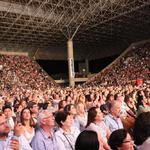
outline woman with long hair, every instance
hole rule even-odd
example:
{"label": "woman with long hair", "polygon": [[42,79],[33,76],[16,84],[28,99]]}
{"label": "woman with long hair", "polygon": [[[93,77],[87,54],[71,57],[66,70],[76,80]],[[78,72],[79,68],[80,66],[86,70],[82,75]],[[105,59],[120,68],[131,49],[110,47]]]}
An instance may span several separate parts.
{"label": "woman with long hair", "polygon": [[83,131],[84,130],[87,123],[87,112],[85,110],[85,105],[82,103],[80,102],[76,105],[77,111],[76,119],[78,120],[80,127],[80,131]]}
{"label": "woman with long hair", "polygon": [[107,143],[107,139],[109,138],[110,132],[108,128],[105,124],[103,120],[103,114],[100,109],[99,107],[94,107],[90,108],[88,112],[88,116],[86,128],[87,130],[91,130],[97,132],[97,133],[99,136],[101,143],[101,147],[103,144],[103,148],[106,150],[110,150],[110,148],[108,144]]}
{"label": "woman with long hair", "polygon": [[33,118],[31,116],[31,112],[28,108],[24,108],[21,112],[20,117],[20,121],[23,126],[24,130],[23,134],[28,141],[30,143],[32,139],[35,134],[35,128],[34,130],[35,124]]}

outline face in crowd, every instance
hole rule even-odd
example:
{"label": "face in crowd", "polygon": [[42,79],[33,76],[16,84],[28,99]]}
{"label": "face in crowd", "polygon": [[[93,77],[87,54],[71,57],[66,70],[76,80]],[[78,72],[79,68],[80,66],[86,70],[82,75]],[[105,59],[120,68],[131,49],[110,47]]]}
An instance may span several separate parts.
{"label": "face in crowd", "polygon": [[7,121],[4,114],[0,114],[0,137],[2,137],[7,136],[10,131],[9,124],[8,126]]}

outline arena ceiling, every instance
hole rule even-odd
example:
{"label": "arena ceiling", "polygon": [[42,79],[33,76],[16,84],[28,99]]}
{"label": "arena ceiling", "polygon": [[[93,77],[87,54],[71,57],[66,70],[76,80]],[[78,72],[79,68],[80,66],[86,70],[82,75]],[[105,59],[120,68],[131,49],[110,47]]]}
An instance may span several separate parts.
{"label": "arena ceiling", "polygon": [[68,39],[72,39],[74,43],[74,47],[81,49],[90,49],[87,55],[88,57],[93,56],[93,50],[95,55],[101,51],[105,51],[105,49],[109,49],[110,53],[112,48],[115,51],[123,50],[129,46],[133,42],[134,42],[150,38],[150,0],[0,0],[0,44],[4,45],[11,44],[26,46],[36,47],[40,48],[59,47],[64,47]]}

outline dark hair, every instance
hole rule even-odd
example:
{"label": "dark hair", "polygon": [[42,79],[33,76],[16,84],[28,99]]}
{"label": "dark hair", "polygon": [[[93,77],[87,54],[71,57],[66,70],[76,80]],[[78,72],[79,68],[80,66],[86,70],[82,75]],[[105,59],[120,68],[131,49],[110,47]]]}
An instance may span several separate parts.
{"label": "dark hair", "polygon": [[37,105],[37,103],[32,101],[30,101],[27,106],[29,109],[33,108],[34,105]]}
{"label": "dark hair", "polygon": [[110,93],[106,96],[106,101],[107,103],[110,99],[110,97],[113,97],[114,99],[114,95]]}
{"label": "dark hair", "polygon": [[[20,114],[20,121],[22,125],[26,125],[25,124],[23,117],[24,110],[27,110],[25,109],[29,110],[30,114],[31,115],[31,110],[27,107],[23,109],[22,110]],[[30,122],[30,126],[33,127],[35,127],[35,124],[33,119],[32,116],[31,117]]]}
{"label": "dark hair", "polygon": [[114,100],[117,100],[118,96],[119,98],[120,93],[116,93],[114,96]]}
{"label": "dark hair", "polygon": [[17,97],[16,98],[15,96],[13,105],[14,107],[19,104],[19,101]]}
{"label": "dark hair", "polygon": [[[43,104],[45,103],[38,103],[39,110],[42,109],[43,109]],[[32,106],[32,108],[33,108],[33,107]]]}
{"label": "dark hair", "polygon": [[133,131],[133,135],[135,142],[136,145],[141,145],[149,136],[150,138],[150,112],[144,112],[146,113],[141,113],[137,118],[135,122],[134,128]]}
{"label": "dark hair", "polygon": [[122,147],[120,146],[122,145],[124,140],[127,136],[127,131],[124,129],[119,129],[114,131],[113,131],[110,136],[108,142],[108,143],[112,150],[118,150],[118,147]]}
{"label": "dark hair", "polygon": [[4,105],[2,109],[3,113],[5,110],[5,109],[9,109],[12,110],[12,107],[9,105]]}
{"label": "dark hair", "polygon": [[136,107],[138,111],[139,106],[142,105],[143,107],[143,96],[142,95],[138,95],[137,100],[137,104]]}
{"label": "dark hair", "polygon": [[63,108],[63,102],[65,102],[65,100],[61,100],[58,104],[58,109],[59,109]]}
{"label": "dark hair", "polygon": [[75,108],[74,104],[67,104],[64,108],[64,112],[66,113],[70,113],[71,107],[74,106]]}
{"label": "dark hair", "polygon": [[99,144],[98,137],[98,136],[96,132],[94,131],[84,130],[86,131],[81,132],[77,138],[75,145],[75,150],[98,150],[99,148],[100,142]]}
{"label": "dark hair", "polygon": [[16,114],[18,107],[19,109],[19,104],[16,103],[14,106],[14,111]]}
{"label": "dark hair", "polygon": [[63,124],[61,123],[66,121],[64,120],[66,120],[68,115],[70,115],[70,114],[63,111],[60,111],[56,113],[55,116],[55,120],[57,124],[58,124],[61,128]]}
{"label": "dark hair", "polygon": [[124,102],[127,103],[128,103],[129,99],[133,97],[132,96],[128,94],[129,95],[125,95]]}
{"label": "dark hair", "polygon": [[86,127],[88,127],[90,123],[94,122],[95,120],[96,114],[97,116],[97,111],[95,110],[99,107],[92,107],[88,110],[88,114],[87,123]]}
{"label": "dark hair", "polygon": [[102,111],[104,115],[105,113],[105,115],[109,113],[109,108],[110,102],[108,102],[106,103],[101,105],[100,107],[101,113]]}
{"label": "dark hair", "polygon": [[42,106],[43,110],[44,110],[48,108],[49,103],[48,102],[45,102],[45,104],[44,102]]}
{"label": "dark hair", "polygon": [[90,94],[86,95],[85,96],[85,101],[89,102],[93,102],[92,101]]}

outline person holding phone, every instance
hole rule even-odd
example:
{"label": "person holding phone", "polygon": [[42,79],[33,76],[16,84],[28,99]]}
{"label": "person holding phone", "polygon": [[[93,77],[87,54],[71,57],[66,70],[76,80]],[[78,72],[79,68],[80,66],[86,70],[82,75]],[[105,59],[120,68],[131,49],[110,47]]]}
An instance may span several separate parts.
{"label": "person holding phone", "polygon": [[32,149],[25,138],[24,137],[23,135],[22,137],[22,125],[20,124],[15,125],[14,130],[14,132],[12,132],[9,126],[4,114],[2,113],[0,113],[0,150],[32,150]]}

